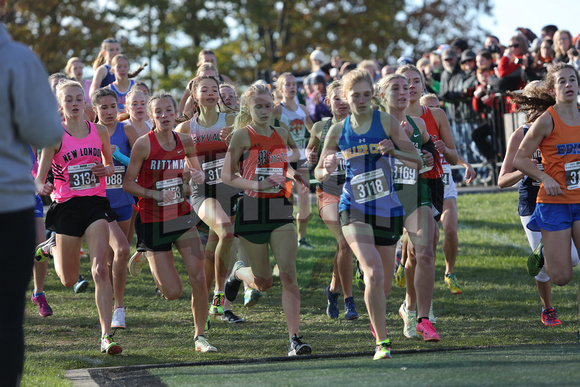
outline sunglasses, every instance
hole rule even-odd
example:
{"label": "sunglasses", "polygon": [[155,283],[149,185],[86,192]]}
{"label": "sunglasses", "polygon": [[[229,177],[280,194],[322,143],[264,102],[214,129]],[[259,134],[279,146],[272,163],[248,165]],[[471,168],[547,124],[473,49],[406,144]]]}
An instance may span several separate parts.
{"label": "sunglasses", "polygon": [[104,40],[103,43],[118,43],[118,40],[114,38],[108,38]]}
{"label": "sunglasses", "polygon": [[449,62],[454,60],[454,58],[453,57],[449,57],[449,58],[444,59],[444,61]]}
{"label": "sunglasses", "polygon": [[513,44],[508,47],[514,48],[518,48],[519,46],[519,44]]}

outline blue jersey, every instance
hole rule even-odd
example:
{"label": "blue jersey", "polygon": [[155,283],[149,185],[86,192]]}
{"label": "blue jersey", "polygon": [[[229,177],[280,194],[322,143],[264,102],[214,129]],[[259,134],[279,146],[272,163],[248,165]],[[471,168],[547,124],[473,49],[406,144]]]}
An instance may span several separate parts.
{"label": "blue jersey", "polygon": [[111,72],[111,66],[106,64],[102,65],[104,66],[106,70],[106,74],[101,83],[99,87],[100,88],[106,87],[107,86],[114,82],[116,79],[115,75]]}
{"label": "blue jersey", "polygon": [[[122,207],[127,205],[131,205],[135,203],[134,197],[123,190],[122,186],[126,170],[126,166],[116,160],[114,160],[115,171],[113,175],[106,178],[107,187],[106,191],[106,195],[113,209]],[[118,123],[114,133],[110,138],[111,145],[116,145],[121,153],[129,157],[131,153],[131,148],[125,132],[123,123]]]}
{"label": "blue jersey", "polygon": [[[531,216],[535,209],[537,196],[540,186],[540,182],[525,175],[521,183],[519,190],[518,213],[521,216]],[[538,168],[543,170],[541,163],[541,157],[539,149],[537,149],[532,157],[538,161]],[[524,124],[523,129],[525,135],[530,128]]]}
{"label": "blue jersey", "polygon": [[108,86],[117,94],[118,99],[117,104],[117,109],[120,113],[125,111],[125,106],[126,96],[134,85],[135,81],[130,79],[129,86],[127,89],[124,93],[120,92],[118,88],[112,83]]}
{"label": "blue jersey", "polygon": [[394,217],[403,215],[404,211],[394,189],[393,174],[394,158],[389,155],[382,155],[379,151],[379,142],[387,138],[386,134],[382,125],[379,111],[374,111],[372,122],[368,131],[362,135],[355,133],[350,124],[350,115],[344,121],[341,135],[338,145],[345,159],[346,171],[346,177],[339,203],[339,212],[349,209],[353,209],[367,215],[383,217]]}

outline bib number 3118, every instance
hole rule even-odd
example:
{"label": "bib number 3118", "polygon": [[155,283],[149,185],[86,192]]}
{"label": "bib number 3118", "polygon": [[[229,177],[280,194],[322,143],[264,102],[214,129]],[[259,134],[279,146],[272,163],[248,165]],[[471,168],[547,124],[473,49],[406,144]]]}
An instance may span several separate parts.
{"label": "bib number 3118", "polygon": [[383,171],[380,169],[379,169],[357,175],[351,180],[351,185],[353,189],[354,201],[360,204],[366,202],[373,201],[386,196],[390,194],[389,187]]}

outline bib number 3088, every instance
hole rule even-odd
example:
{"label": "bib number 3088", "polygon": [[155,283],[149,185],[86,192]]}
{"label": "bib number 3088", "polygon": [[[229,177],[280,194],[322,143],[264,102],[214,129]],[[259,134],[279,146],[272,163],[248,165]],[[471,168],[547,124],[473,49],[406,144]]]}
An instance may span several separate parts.
{"label": "bib number 3088", "polygon": [[390,194],[388,183],[382,170],[378,169],[376,170],[357,175],[351,180],[351,185],[353,190],[354,201],[360,204],[366,202],[373,201],[386,196]]}

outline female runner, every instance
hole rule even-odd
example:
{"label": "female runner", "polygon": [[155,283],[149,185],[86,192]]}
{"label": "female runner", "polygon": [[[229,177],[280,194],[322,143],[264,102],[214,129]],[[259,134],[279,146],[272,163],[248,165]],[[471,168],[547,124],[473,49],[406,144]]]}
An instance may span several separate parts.
{"label": "female runner", "polygon": [[[318,181],[325,181],[336,170],[338,163],[335,153],[341,151],[346,161],[346,178],[339,205],[339,211],[343,234],[350,247],[359,261],[365,274],[365,301],[371,322],[371,327],[386,327],[386,298],[390,290],[394,266],[395,245],[401,233],[403,209],[395,192],[392,179],[393,166],[392,153],[404,158],[416,165],[421,165],[421,158],[395,118],[389,114],[372,110],[370,106],[373,95],[373,82],[367,70],[356,69],[348,73],[343,80],[343,90],[352,113],[341,123],[334,124],[328,132],[315,173]],[[387,337],[386,329],[376,329],[376,351],[373,359],[390,358],[390,342]],[[395,144],[400,150],[395,152]]]}
{"label": "female runner", "polygon": [[[404,225],[414,248],[415,267],[413,280],[408,280],[414,290],[418,312],[414,312],[414,305],[401,304],[399,312],[404,321],[403,333],[407,337],[423,336],[424,341],[439,341],[439,336],[428,317],[432,298],[434,282],[434,244],[435,222],[433,218],[431,191],[428,185],[428,179],[421,177],[416,169],[412,169],[396,161],[395,166],[395,189],[405,211],[404,220]],[[380,97],[385,103],[388,113],[394,116],[403,126],[405,132],[417,150],[429,149],[435,154],[435,149],[423,120],[419,118],[411,118],[406,111],[409,101],[409,84],[407,78],[401,74],[390,74],[380,80],[378,87]]]}
{"label": "female runner", "polygon": [[182,293],[182,285],[180,277],[175,267],[172,245],[176,247],[184,261],[192,289],[192,310],[195,327],[195,351],[216,352],[216,348],[208,343],[204,335],[207,312],[207,290],[205,285],[204,260],[201,244],[196,227],[199,219],[191,210],[191,206],[185,198],[190,192],[188,181],[190,177],[198,184],[203,182],[204,176],[199,167],[195,154],[193,143],[190,137],[173,131],[177,107],[174,99],[168,94],[158,94],[151,97],[148,104],[148,112],[154,123],[154,130],[139,138],[135,143],[123,185],[125,191],[140,198],[138,203],[139,211],[136,221],[136,227],[138,239],[138,250],[145,251],[152,270],[157,287],[168,300],[176,300]]}
{"label": "female runner", "polygon": [[[537,248],[542,250],[541,233],[526,228],[535,209],[537,196],[541,183],[524,175],[520,171],[514,170],[513,165],[515,153],[535,120],[544,113],[547,107],[535,104],[531,101],[541,101],[545,91],[540,81],[534,81],[527,85],[522,95],[514,95],[514,101],[520,105],[520,110],[526,111],[527,123],[515,131],[510,137],[507,147],[506,155],[502,164],[498,181],[498,185],[502,188],[510,187],[520,181],[518,212],[532,250]],[[561,321],[557,317],[556,309],[551,305],[551,281],[546,271],[546,267],[537,268],[533,266],[528,269],[535,278],[542,306],[541,315],[541,320],[544,325],[549,326],[561,325]],[[577,250],[572,240],[571,251],[572,267],[577,266],[579,262]],[[541,152],[537,149],[533,156],[539,170],[543,170]]]}
{"label": "female runner", "polygon": [[[318,203],[319,214],[337,241],[337,250],[334,258],[332,279],[330,284],[325,290],[328,301],[327,312],[328,317],[335,319],[339,317],[338,300],[338,290],[341,285],[344,294],[345,312],[345,319],[350,320],[358,318],[352,292],[352,282],[351,278],[353,272],[352,251],[344,238],[340,225],[338,206],[345,178],[345,163],[341,153],[337,151],[336,156],[340,160],[336,171],[324,182],[319,183],[316,192]],[[341,81],[336,81],[327,86],[327,97],[326,101],[329,105],[333,115],[331,119],[320,121],[313,125],[309,142],[306,151],[309,165],[316,165],[330,127],[346,118],[350,112],[349,107],[344,97]]]}
{"label": "female runner", "polygon": [[[206,262],[206,277],[211,273],[215,273],[215,282],[214,295],[210,311],[210,315],[224,316],[225,321],[235,323],[244,321],[230,310],[230,302],[225,303],[224,288],[229,268],[231,247],[234,241],[233,228],[234,210],[241,189],[224,184],[222,180],[222,171],[228,146],[221,138],[220,133],[224,127],[232,127],[234,122],[234,116],[218,112],[217,107],[220,96],[218,79],[211,76],[200,76],[195,78],[191,88],[192,96],[198,109],[195,117],[181,124],[176,128],[176,132],[184,133],[191,136],[194,142],[195,152],[205,174],[205,184],[194,185],[192,197],[192,207],[198,215],[208,226],[210,230],[206,247],[206,259],[213,256],[213,260]],[[205,278],[210,282],[214,279]]]}
{"label": "female runner", "polygon": [[130,246],[133,236],[130,232],[134,200],[133,196],[123,191],[122,186],[131,153],[131,149],[138,136],[135,128],[131,125],[126,125],[117,121],[117,95],[112,89],[102,88],[92,93],[93,105],[100,123],[106,127],[109,135],[114,161],[114,174],[106,179],[107,185],[106,193],[112,208],[118,216],[117,220],[109,223],[109,242],[111,249],[108,250],[108,262],[111,268],[115,304],[112,322],[112,328],[125,328],[124,294],[127,276],[127,268]]}
{"label": "female runner", "polygon": [[128,77],[130,77],[129,70],[129,60],[123,55],[119,54],[114,57],[111,62],[112,70],[116,80],[106,87],[113,90],[116,94],[118,98],[118,102],[117,106],[118,112],[125,112],[126,108],[125,104],[126,96],[136,82]]}
{"label": "female runner", "polygon": [[224,183],[243,189],[245,194],[238,205],[235,221],[235,231],[246,251],[251,267],[244,267],[243,261],[237,261],[225,285],[225,295],[231,301],[235,301],[242,280],[258,291],[267,291],[272,285],[272,272],[269,260],[269,248],[271,249],[279,269],[282,286],[282,304],[286,318],[290,343],[288,350],[288,356],[311,354],[311,346],[302,342],[299,330],[300,297],[296,271],[297,243],[293,224],[292,205],[285,196],[286,187],[285,182],[287,174],[305,190],[307,186],[300,174],[289,168],[288,147],[297,159],[297,147],[286,129],[270,127],[273,110],[273,98],[267,86],[254,83],[242,96],[240,113],[236,118],[233,132],[225,161],[223,172]]}
{"label": "female runner", "polygon": [[[569,282],[572,276],[571,241],[573,240],[577,249],[580,244],[580,185],[577,181],[580,176],[580,152],[576,152],[580,142],[580,112],[577,105],[577,99],[579,87],[579,78],[577,70],[570,64],[558,63],[546,74],[544,100],[550,107],[532,125],[524,137],[514,158],[514,166],[527,176],[541,182],[537,197],[537,205],[527,226],[531,231],[541,231],[544,252],[546,271],[553,283],[562,286]],[[531,158],[539,147],[541,154],[544,171],[540,171]]]}
{"label": "female runner", "polygon": [[97,58],[93,63],[93,68],[95,71],[89,93],[91,96],[96,89],[105,87],[115,81],[115,76],[111,71],[111,60],[117,55],[121,53],[120,43],[114,38],[106,38],[101,45],[101,49]]}
{"label": "female runner", "polygon": [[[304,105],[296,103],[297,84],[294,76],[290,73],[282,73],[277,80],[277,87],[282,93],[282,102],[274,107],[274,118],[278,120],[289,128],[290,133],[300,152],[300,158],[293,168],[303,175],[309,177],[309,170],[306,164],[305,150],[306,142],[306,131],[310,132],[312,126],[312,122]],[[296,215],[299,247],[311,250],[315,247],[306,241],[306,234],[308,223],[310,216],[310,191],[304,192],[300,189],[296,189],[299,207]]]}
{"label": "female runner", "polygon": [[[54,250],[55,269],[64,286],[70,287],[76,284],[79,276],[80,266],[79,253],[84,235],[90,252],[92,274],[95,284],[95,295],[101,328],[101,352],[108,354],[119,354],[122,350],[121,346],[114,342],[111,335],[112,301],[113,296],[107,261],[107,251],[109,247],[109,231],[107,223],[116,220],[116,215],[111,208],[105,192],[106,186],[105,177],[114,174],[114,168],[109,138],[106,128],[83,120],[85,104],[83,87],[77,81],[67,81],[58,85],[57,97],[63,112],[65,133],[60,144],[55,147],[43,149],[36,179],[37,189],[40,195],[48,195],[54,190],[54,201],[47,212],[46,225],[48,229],[56,232],[56,246]],[[51,163],[54,176],[54,185],[45,181]]]}

